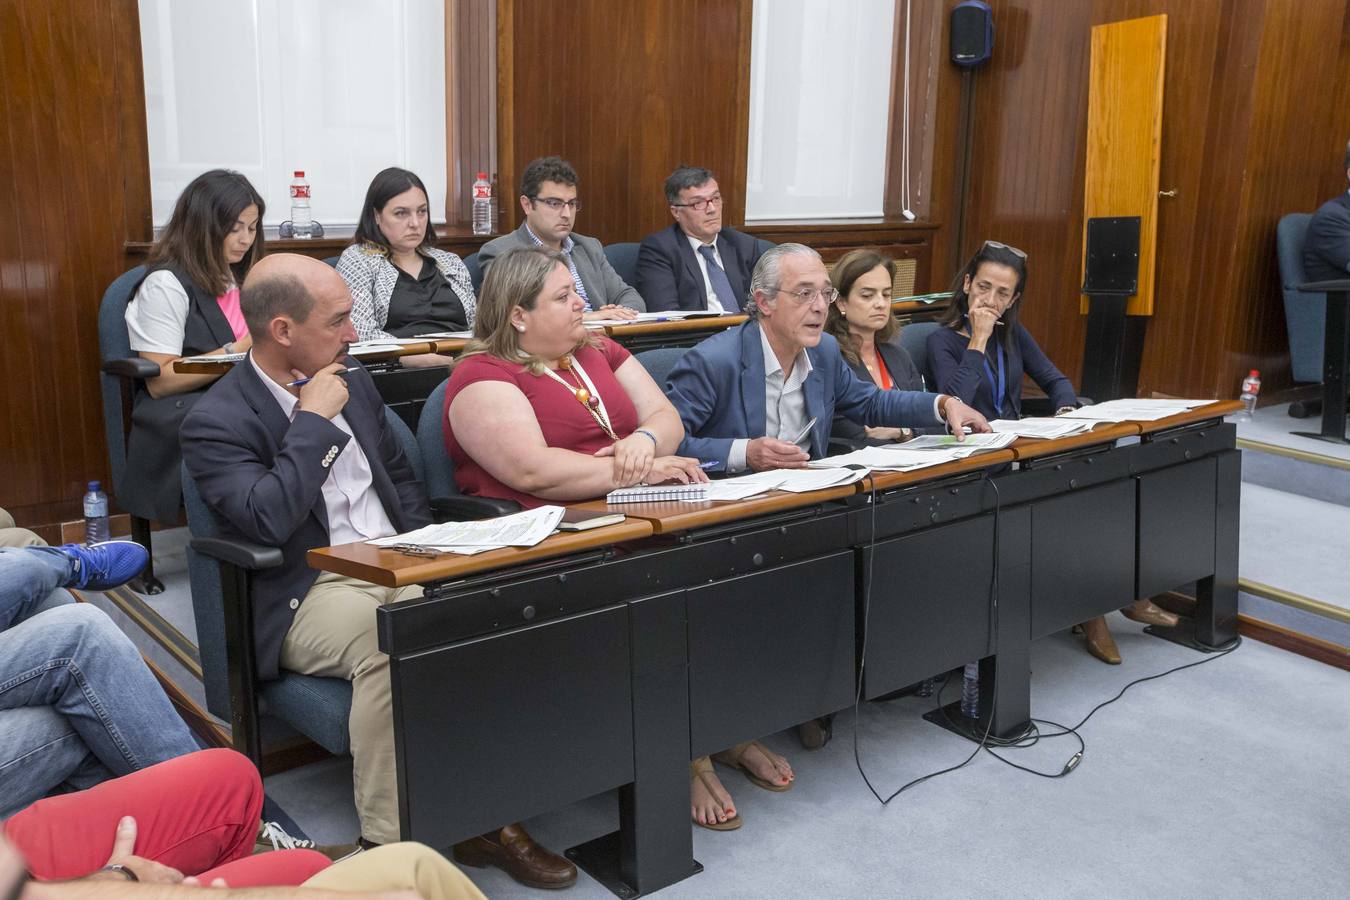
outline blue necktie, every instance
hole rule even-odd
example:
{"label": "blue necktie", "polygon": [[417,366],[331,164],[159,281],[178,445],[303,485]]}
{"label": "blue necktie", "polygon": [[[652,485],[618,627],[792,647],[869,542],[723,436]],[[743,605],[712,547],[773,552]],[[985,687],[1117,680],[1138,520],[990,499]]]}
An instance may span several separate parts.
{"label": "blue necktie", "polygon": [[718,264],[712,245],[699,245],[698,251],[706,261],[708,280],[722,308],[728,312],[739,312],[741,308],[741,299],[736,297],[724,270]]}

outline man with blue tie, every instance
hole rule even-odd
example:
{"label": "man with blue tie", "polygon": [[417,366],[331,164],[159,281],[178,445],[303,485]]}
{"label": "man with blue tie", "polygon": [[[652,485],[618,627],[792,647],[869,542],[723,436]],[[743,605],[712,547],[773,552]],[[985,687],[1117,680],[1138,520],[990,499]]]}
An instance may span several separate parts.
{"label": "man with blue tie", "polygon": [[976,432],[990,431],[986,418],[954,396],[881,389],[857,378],[844,360],[835,339],[823,331],[828,306],[838,296],[818,253],[805,245],[790,243],[773,247],[761,256],[750,278],[749,322],[711,337],[687,352],[670,372],[666,391],[685,425],[686,436],[679,453],[716,463],[715,470],[729,472],[803,467],[808,459],[824,457],[835,412],[864,425],[921,427],[944,424],[960,438],[967,427]]}
{"label": "man with blue tie", "polygon": [[722,225],[723,201],[717,181],[708,169],[681,165],[666,179],[665,192],[674,223],[668,228],[647,236],[641,243],[637,263],[637,290],[645,300],[649,311],[686,310],[739,313],[747,300],[750,275],[760,255],[755,238]]}

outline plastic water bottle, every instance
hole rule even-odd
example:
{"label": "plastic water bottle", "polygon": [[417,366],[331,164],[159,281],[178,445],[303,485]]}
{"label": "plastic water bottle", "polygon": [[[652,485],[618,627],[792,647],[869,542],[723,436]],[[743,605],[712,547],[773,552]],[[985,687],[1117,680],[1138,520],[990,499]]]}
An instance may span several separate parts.
{"label": "plastic water bottle", "polygon": [[961,701],[961,711],[964,716],[971,719],[979,719],[979,662],[972,662],[965,665],[963,675],[963,683]]}
{"label": "plastic water bottle", "polygon": [[110,535],[108,498],[101,488],[101,482],[92,480],[88,485],[88,491],[83,498],[83,505],[85,524],[85,543],[90,544],[108,540]]}
{"label": "plastic water bottle", "polygon": [[1245,409],[1236,417],[1243,421],[1252,421],[1260,389],[1261,382],[1258,370],[1252,369],[1242,383],[1241,392],[1241,400]]}
{"label": "plastic water bottle", "polygon": [[290,214],[294,237],[298,239],[309,239],[312,235],[312,216],[310,206],[311,189],[303,171],[295,170],[293,179],[290,184],[291,207]]}
{"label": "plastic water bottle", "polygon": [[472,188],[472,232],[476,235],[488,235],[492,233],[492,187],[486,172],[478,172]]}

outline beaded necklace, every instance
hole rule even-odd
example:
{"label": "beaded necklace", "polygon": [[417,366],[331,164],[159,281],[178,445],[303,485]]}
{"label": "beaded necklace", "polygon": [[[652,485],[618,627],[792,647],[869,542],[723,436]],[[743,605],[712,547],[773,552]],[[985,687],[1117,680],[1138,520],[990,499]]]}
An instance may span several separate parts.
{"label": "beaded necklace", "polygon": [[558,361],[559,369],[566,371],[574,369],[580,384],[575,386],[570,384],[552,369],[545,368],[544,373],[572,394],[610,439],[615,441],[620,440],[611,425],[611,421],[604,403],[593,383],[579,361],[570,353]]}

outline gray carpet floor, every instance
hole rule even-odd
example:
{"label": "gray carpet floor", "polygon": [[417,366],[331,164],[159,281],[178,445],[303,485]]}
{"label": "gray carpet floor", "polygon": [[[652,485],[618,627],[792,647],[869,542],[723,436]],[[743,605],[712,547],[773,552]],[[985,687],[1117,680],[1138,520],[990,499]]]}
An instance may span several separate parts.
{"label": "gray carpet floor", "polygon": [[1301,419],[1292,418],[1287,414],[1289,403],[1258,408],[1251,421],[1238,422],[1237,438],[1263,442],[1345,460],[1350,460],[1350,445],[1340,444],[1294,435],[1294,431],[1311,432],[1316,433],[1320,431],[1320,416]]}
{"label": "gray carpet floor", "polygon": [[[1350,674],[1250,640],[1228,657],[1137,686],[1097,714],[1082,730],[1088,749],[1079,767],[1065,779],[1049,780],[1014,770],[985,753],[960,770],[914,788],[882,808],[853,766],[852,710],[836,718],[836,739],[820,752],[803,752],[790,732],[769,737],[769,744],[790,758],[798,774],[797,785],[784,795],[758,790],[737,774],[719,768],[746,822],[738,832],[694,831],[695,855],[707,870],[660,893],[667,898],[945,897],[1122,897],[1327,898],[1350,896],[1350,790],[1344,751],[1350,739]],[[1142,634],[1139,626],[1116,615],[1110,618],[1126,663],[1110,668],[1090,658],[1067,632],[1033,645],[1033,714],[1070,725],[1131,680],[1202,658],[1198,654]],[[962,760],[974,746],[919,718],[933,701],[908,698],[863,706],[858,731],[865,771],[883,796],[910,779]],[[351,840],[357,828],[350,794],[350,764],[337,760],[268,778],[267,791],[314,837],[324,841]],[[527,822],[535,837],[558,850],[616,828],[614,795],[609,793]],[[1020,764],[1057,772],[1078,746],[1067,736],[1007,756]],[[539,897],[495,870],[467,870],[489,897]],[[578,900],[613,896],[584,874],[567,896]]]}

